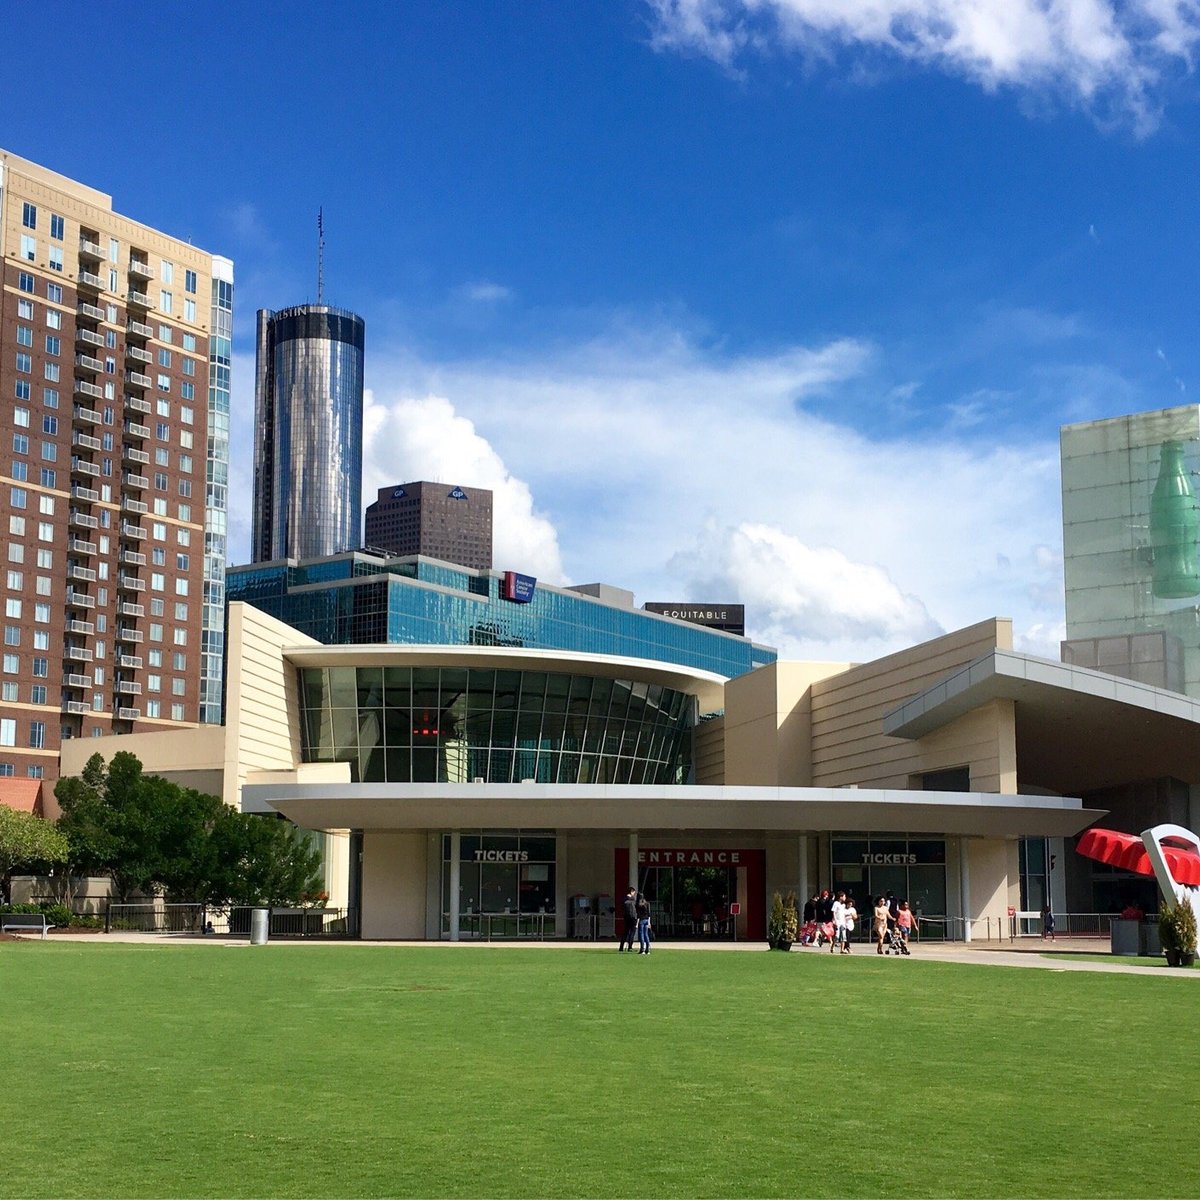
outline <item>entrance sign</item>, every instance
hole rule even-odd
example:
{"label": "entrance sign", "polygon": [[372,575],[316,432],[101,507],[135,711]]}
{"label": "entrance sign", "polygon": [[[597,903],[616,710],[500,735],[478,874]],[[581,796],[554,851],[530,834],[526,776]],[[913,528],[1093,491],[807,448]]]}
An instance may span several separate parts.
{"label": "entrance sign", "polygon": [[648,866],[739,866],[744,864],[744,851],[734,850],[715,850],[693,849],[684,850],[668,849],[639,850],[638,857],[639,865]]}

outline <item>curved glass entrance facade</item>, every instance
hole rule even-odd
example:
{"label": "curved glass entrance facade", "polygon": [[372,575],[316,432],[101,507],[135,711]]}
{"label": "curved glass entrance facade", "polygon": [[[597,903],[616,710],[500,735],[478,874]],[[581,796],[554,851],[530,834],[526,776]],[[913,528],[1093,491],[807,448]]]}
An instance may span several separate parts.
{"label": "curved glass entrance facade", "polygon": [[690,773],[695,702],[691,695],[652,683],[560,673],[456,667],[359,667],[300,668],[302,751],[305,762],[349,762],[354,782],[427,782],[676,784],[686,782]]}

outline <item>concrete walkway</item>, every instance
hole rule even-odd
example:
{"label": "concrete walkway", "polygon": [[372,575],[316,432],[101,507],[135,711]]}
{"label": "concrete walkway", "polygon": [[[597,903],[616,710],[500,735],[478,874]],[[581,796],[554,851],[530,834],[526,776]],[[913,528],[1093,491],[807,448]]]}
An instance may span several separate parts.
{"label": "concrete walkway", "polygon": [[[910,961],[934,961],[1070,971],[1093,971],[1200,979],[1200,969],[1137,965],[1115,956],[1107,961],[1090,961],[1090,956],[1108,954],[1107,939],[1062,937],[1051,943],[1036,937],[1008,942],[938,943],[914,944]],[[516,948],[552,951],[570,949],[615,953],[614,943],[565,939],[480,942],[476,941],[375,941],[323,939],[281,938],[270,941],[272,947],[336,946],[341,947],[451,947],[461,951],[471,948],[501,951]],[[47,941],[104,945],[133,944],[162,947],[196,945],[231,948],[249,948],[248,938],[120,931],[111,933],[52,933]],[[762,953],[768,949],[763,942],[672,941],[657,943],[656,951]],[[870,943],[855,945],[853,954],[860,957],[876,957]],[[799,956],[829,953],[821,949],[794,947],[792,953]],[[40,941],[40,935],[21,936],[22,941]]]}

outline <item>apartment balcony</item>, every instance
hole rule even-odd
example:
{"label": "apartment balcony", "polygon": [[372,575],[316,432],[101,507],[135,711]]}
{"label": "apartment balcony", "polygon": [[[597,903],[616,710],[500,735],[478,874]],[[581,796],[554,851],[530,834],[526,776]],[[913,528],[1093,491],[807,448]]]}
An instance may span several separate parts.
{"label": "apartment balcony", "polygon": [[73,563],[69,563],[67,570],[67,578],[87,582],[95,582],[97,572],[93,569],[89,568]]}
{"label": "apartment balcony", "polygon": [[69,516],[69,524],[74,527],[79,528],[96,529],[98,526],[98,518],[81,512],[75,509],[71,509]]}
{"label": "apartment balcony", "polygon": [[81,592],[77,592],[73,590],[68,590],[66,600],[68,607],[87,609],[89,610],[95,608],[95,599],[91,596]]}
{"label": "apartment balcony", "polygon": [[122,478],[123,486],[136,490],[145,490],[149,485],[148,477],[134,473],[125,473]]}
{"label": "apartment balcony", "polygon": [[136,259],[131,259],[129,265],[129,274],[146,279],[154,279],[154,273],[148,262]]}
{"label": "apartment balcony", "polygon": [[131,345],[126,345],[126,357],[146,364],[150,364],[154,362],[154,357],[150,352],[138,347]]}
{"label": "apartment balcony", "polygon": [[87,702],[65,699],[61,703],[61,711],[71,714],[87,714],[90,710],[90,706]]}
{"label": "apartment balcony", "polygon": [[121,507],[122,511],[140,515],[148,514],[148,505],[144,502],[128,496],[122,496]]}
{"label": "apartment balcony", "polygon": [[93,653],[91,649],[71,644],[67,644],[64,649],[64,657],[69,660],[80,662],[93,662]]}
{"label": "apartment balcony", "polygon": [[[71,497],[76,500],[89,503],[94,503],[98,501],[99,494],[97,490],[85,486],[80,484],[72,484],[70,491]],[[91,552],[95,553],[94,546]]]}
{"label": "apartment balcony", "polygon": [[140,695],[142,692],[142,685],[136,682],[123,680],[118,682],[114,685],[116,693],[124,695]]}
{"label": "apartment balcony", "polygon": [[91,541],[72,536],[68,542],[68,550],[73,553],[87,555],[94,555],[97,550],[96,543]]}
{"label": "apartment balcony", "polygon": [[100,244],[91,240],[81,236],[79,247],[79,254],[81,258],[103,261],[105,257],[105,253]]}
{"label": "apartment balcony", "polygon": [[144,639],[141,631],[128,627],[124,627],[118,626],[115,639],[119,642],[136,643],[140,644]]}
{"label": "apartment balcony", "polygon": [[100,276],[81,268],[78,274],[77,279],[78,284],[99,290],[103,288],[103,282]]}
{"label": "apartment balcony", "polygon": [[92,477],[99,477],[101,473],[101,469],[99,465],[77,457],[73,457],[71,463],[71,470],[72,474],[80,474]]}
{"label": "apartment balcony", "polygon": [[139,525],[122,522],[120,529],[120,536],[124,538],[129,538],[137,540],[143,540],[146,536],[146,532],[144,528]]}
{"label": "apartment balcony", "polygon": [[66,627],[66,633],[92,636],[95,631],[94,623],[75,619],[67,620]]}
{"label": "apartment balcony", "polygon": [[99,451],[101,448],[101,442],[100,438],[76,430],[72,432],[71,445],[78,446],[93,451]]}
{"label": "apartment balcony", "polygon": [[[103,389],[99,386],[82,380],[76,380],[74,384],[74,393],[77,395],[84,395],[98,400],[104,397]],[[100,420],[98,414],[96,420]]]}
{"label": "apartment balcony", "polygon": [[91,688],[94,684],[91,676],[87,674],[71,673],[66,673],[63,677],[63,682],[64,686],[76,688]]}
{"label": "apartment balcony", "polygon": [[145,591],[146,585],[144,581],[136,577],[124,574],[119,574],[117,582],[118,591],[126,591],[141,592]]}
{"label": "apartment balcony", "polygon": [[124,547],[119,550],[118,559],[119,563],[135,566],[145,566],[147,558],[144,553]]}
{"label": "apartment balcony", "polygon": [[118,602],[117,609],[118,615],[129,617],[138,618],[144,616],[145,607],[141,604],[123,600]]}
{"label": "apartment balcony", "polygon": [[123,458],[128,462],[137,463],[143,465],[148,465],[150,461],[149,453],[127,445],[123,447]]}
{"label": "apartment balcony", "polygon": [[104,337],[99,333],[82,326],[77,326],[75,334],[76,341],[85,343],[100,348],[104,348],[106,343]]}
{"label": "apartment balcony", "polygon": [[118,707],[117,714],[118,719],[132,721],[137,720],[140,716],[140,709],[133,707]]}
{"label": "apartment balcony", "polygon": [[94,425],[101,423],[101,415],[99,411],[92,409],[80,404],[76,404],[73,408],[72,418],[73,424]]}
{"label": "apartment balcony", "polygon": [[145,388],[149,388],[152,382],[149,376],[140,372],[131,370],[126,372],[125,377],[126,381],[132,385]]}
{"label": "apartment balcony", "polygon": [[78,315],[90,318],[94,320],[101,321],[106,319],[106,311],[102,308],[96,305],[86,302],[82,302],[77,305],[77,311]]}
{"label": "apartment balcony", "polygon": [[152,307],[152,303],[148,294],[132,290],[127,293],[127,300],[129,304],[135,306],[148,310]]}
{"label": "apartment balcony", "polygon": [[104,368],[104,364],[98,359],[90,355],[82,353],[77,353],[75,357],[75,361],[77,368],[96,374],[101,373]]}
{"label": "apartment balcony", "polygon": [[151,325],[129,318],[127,325],[127,332],[129,335],[148,339],[153,336],[153,331]]}
{"label": "apartment balcony", "polygon": [[141,669],[143,665],[143,659],[139,656],[129,655],[122,653],[116,654],[116,665],[121,668],[135,670]]}
{"label": "apartment balcony", "polygon": [[139,439],[146,439],[150,437],[151,431],[147,425],[131,420],[127,420],[123,426],[125,433],[131,437]]}
{"label": "apartment balcony", "polygon": [[126,407],[145,414],[149,414],[152,410],[152,404],[143,398],[129,395],[125,395],[124,400]]}

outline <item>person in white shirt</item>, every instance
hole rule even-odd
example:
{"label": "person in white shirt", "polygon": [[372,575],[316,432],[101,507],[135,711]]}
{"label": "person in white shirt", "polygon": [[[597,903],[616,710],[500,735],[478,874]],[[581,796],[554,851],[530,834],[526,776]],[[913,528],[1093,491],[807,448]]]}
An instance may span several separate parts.
{"label": "person in white shirt", "polygon": [[851,950],[850,940],[858,919],[858,914],[852,897],[847,897],[843,913],[842,938],[842,953],[849,954]]}
{"label": "person in white shirt", "polygon": [[844,892],[839,892],[832,906],[832,920],[834,927],[834,938],[830,948],[832,953],[843,943],[846,935],[845,927],[846,897]]}

